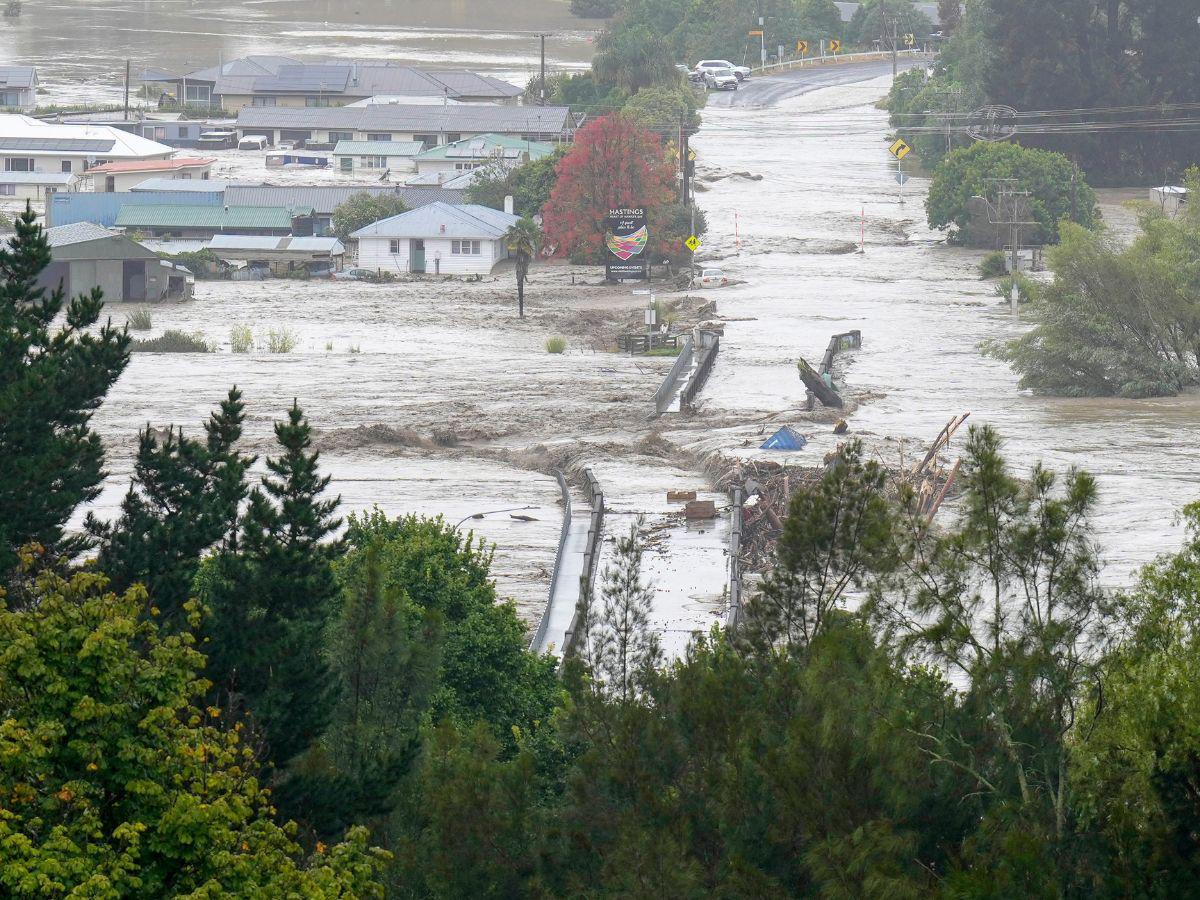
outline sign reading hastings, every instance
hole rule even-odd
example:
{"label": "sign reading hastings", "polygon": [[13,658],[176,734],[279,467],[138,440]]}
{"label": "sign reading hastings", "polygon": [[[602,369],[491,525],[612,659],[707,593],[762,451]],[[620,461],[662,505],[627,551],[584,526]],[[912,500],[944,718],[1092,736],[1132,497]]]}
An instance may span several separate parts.
{"label": "sign reading hastings", "polygon": [[610,280],[644,280],[649,278],[648,258],[646,251],[648,240],[647,214],[645,208],[610,208],[605,220],[607,254],[605,258],[606,266],[606,278]]}

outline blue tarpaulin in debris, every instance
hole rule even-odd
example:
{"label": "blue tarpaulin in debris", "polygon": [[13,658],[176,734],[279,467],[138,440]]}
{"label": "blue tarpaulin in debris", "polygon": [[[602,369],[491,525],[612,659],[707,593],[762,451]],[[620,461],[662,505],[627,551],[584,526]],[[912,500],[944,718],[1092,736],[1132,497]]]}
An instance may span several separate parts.
{"label": "blue tarpaulin in debris", "polygon": [[761,449],[792,451],[804,449],[807,439],[789,426],[783,426],[769,439],[761,445]]}

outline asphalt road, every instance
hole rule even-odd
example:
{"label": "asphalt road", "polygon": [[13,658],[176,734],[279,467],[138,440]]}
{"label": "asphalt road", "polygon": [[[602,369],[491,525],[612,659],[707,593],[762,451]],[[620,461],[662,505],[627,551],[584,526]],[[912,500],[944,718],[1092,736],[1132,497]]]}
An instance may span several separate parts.
{"label": "asphalt road", "polygon": [[[744,81],[736,91],[710,91],[708,107],[733,107],[764,108],[774,106],[787,99],[823,88],[873,79],[891,74],[892,66],[891,61],[873,61],[833,66],[806,68],[770,75],[754,75]],[[899,64],[901,72],[925,63],[920,60],[902,59]]]}

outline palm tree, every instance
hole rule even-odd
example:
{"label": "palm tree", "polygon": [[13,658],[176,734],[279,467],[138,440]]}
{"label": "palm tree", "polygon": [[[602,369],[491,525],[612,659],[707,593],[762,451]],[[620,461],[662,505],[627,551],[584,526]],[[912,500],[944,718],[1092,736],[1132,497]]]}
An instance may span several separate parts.
{"label": "palm tree", "polygon": [[509,253],[515,257],[518,298],[519,316],[523,318],[524,286],[530,263],[540,249],[542,238],[540,227],[531,218],[523,217],[511,226],[505,233],[502,238]]}

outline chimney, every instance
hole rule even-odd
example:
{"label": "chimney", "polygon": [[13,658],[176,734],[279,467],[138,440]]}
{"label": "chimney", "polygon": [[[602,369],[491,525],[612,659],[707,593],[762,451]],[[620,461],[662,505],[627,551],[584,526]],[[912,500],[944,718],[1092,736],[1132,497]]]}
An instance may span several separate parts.
{"label": "chimney", "polygon": [[504,199],[504,211],[510,215],[514,214],[514,197],[511,195],[506,195]]}

